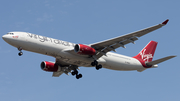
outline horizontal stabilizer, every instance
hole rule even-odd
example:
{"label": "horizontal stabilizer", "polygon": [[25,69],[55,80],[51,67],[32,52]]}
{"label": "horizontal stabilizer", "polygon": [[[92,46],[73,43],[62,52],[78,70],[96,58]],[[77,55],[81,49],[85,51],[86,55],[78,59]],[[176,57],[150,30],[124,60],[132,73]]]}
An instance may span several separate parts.
{"label": "horizontal stabilizer", "polygon": [[177,56],[169,56],[156,60],[146,63],[147,66],[150,66],[155,65],[170,59],[175,57]]}

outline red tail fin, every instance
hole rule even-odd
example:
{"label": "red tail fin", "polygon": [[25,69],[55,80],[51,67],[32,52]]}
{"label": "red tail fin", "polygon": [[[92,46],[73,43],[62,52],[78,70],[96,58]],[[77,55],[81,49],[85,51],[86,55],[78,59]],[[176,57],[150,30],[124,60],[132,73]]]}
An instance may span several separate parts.
{"label": "red tail fin", "polygon": [[133,57],[134,58],[138,59],[140,62],[147,62],[145,61],[150,62],[151,62],[153,58],[157,44],[158,43],[154,41],[150,41],[140,52],[139,54]]}

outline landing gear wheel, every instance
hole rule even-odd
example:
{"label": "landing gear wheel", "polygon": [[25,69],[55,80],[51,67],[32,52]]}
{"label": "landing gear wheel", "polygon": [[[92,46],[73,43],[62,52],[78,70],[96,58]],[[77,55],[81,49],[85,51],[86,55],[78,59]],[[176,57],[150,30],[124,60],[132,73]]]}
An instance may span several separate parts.
{"label": "landing gear wheel", "polygon": [[95,66],[95,63],[93,62],[92,61],[91,66]]}
{"label": "landing gear wheel", "polygon": [[70,73],[74,76],[75,74],[75,72]]}
{"label": "landing gear wheel", "polygon": [[91,63],[92,66],[98,65],[98,63],[95,59],[94,62]]}
{"label": "landing gear wheel", "polygon": [[76,75],[76,79],[82,78],[82,74],[78,74],[80,75]]}
{"label": "landing gear wheel", "polygon": [[99,70],[99,68],[100,67],[96,66],[96,70]]}
{"label": "landing gear wheel", "polygon": [[79,74],[79,77],[82,78],[82,74]]}
{"label": "landing gear wheel", "polygon": [[98,63],[95,59],[94,61],[94,64],[97,65],[98,65]]}
{"label": "landing gear wheel", "polygon": [[100,70],[102,67],[102,65],[100,64],[98,66]]}
{"label": "landing gear wheel", "polygon": [[24,54],[21,52],[18,53],[19,57],[20,56]]}
{"label": "landing gear wheel", "polygon": [[74,70],[74,72],[77,76],[78,75],[78,71],[76,70]]}
{"label": "landing gear wheel", "polygon": [[79,77],[80,76],[76,75],[76,79],[79,79]]}
{"label": "landing gear wheel", "polygon": [[75,70],[71,73],[74,77],[74,75],[78,75],[78,71],[76,70]]}
{"label": "landing gear wheel", "polygon": [[98,70],[102,68],[102,65],[100,64],[96,66],[97,71]]}

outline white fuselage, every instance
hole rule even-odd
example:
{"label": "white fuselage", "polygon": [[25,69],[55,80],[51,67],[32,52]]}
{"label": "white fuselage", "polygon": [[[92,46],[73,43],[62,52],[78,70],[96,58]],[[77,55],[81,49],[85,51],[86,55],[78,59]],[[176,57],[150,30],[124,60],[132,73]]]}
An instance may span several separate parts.
{"label": "white fuselage", "polygon": [[[85,55],[79,55],[72,51],[74,48],[75,44],[73,43],[68,42],[51,38],[46,37],[29,33],[25,32],[13,32],[12,36],[11,34],[4,35],[3,38],[6,42],[13,46],[19,48],[23,48],[21,49],[25,50],[42,54],[52,56],[64,62],[64,63],[71,64],[79,66],[88,67],[92,67],[91,64],[91,63],[94,59],[89,57]],[[142,65],[137,59],[130,57],[114,53],[110,52],[108,52],[108,53],[97,60],[103,67],[104,68],[115,70],[125,70],[123,71],[132,70],[143,70],[145,69]]]}

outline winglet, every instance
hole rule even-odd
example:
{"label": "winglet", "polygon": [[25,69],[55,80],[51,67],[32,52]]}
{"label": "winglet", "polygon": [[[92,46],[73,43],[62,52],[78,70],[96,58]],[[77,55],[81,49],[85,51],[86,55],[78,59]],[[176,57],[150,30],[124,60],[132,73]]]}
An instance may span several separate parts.
{"label": "winglet", "polygon": [[168,19],[161,24],[166,25],[168,23],[169,19]]}

